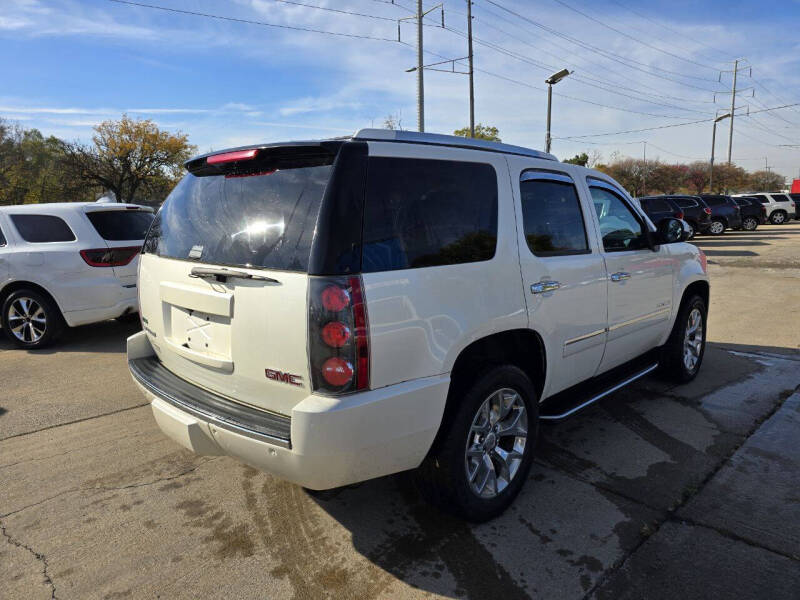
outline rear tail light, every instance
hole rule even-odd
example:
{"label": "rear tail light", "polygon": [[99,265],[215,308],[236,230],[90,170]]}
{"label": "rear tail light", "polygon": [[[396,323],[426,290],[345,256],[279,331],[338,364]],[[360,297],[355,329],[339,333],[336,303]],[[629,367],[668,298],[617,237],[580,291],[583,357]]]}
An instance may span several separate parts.
{"label": "rear tail light", "polygon": [[676,218],[679,219],[683,220],[685,215],[684,214],[683,212],[679,212],[676,214]]}
{"label": "rear tail light", "polygon": [[369,329],[361,276],[347,276],[343,277],[310,277],[309,302],[309,346],[313,389],[318,392],[335,395],[369,389]]}
{"label": "rear tail light", "polygon": [[711,208],[707,207],[706,206],[703,210],[706,214],[711,215],[712,213],[712,212]]}
{"label": "rear tail light", "polygon": [[80,250],[80,255],[87,264],[93,267],[109,267],[124,266],[129,264],[141,250],[141,245],[134,247],[110,248]]}

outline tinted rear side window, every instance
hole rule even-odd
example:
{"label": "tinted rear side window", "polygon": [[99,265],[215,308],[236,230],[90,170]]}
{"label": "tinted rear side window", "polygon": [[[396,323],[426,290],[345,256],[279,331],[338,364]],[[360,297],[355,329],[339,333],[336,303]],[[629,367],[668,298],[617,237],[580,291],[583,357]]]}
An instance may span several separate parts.
{"label": "tinted rear side window", "polygon": [[365,273],[484,261],[493,258],[496,249],[498,198],[495,168],[487,164],[434,160],[373,157],[369,159],[365,205],[362,268]]}
{"label": "tinted rear side window", "polygon": [[230,176],[220,175],[204,176],[186,175],[169,196],[156,217],[145,243],[144,251],[164,257],[224,265],[253,267],[306,272],[308,268],[311,243],[323,195],[331,175],[333,158],[319,160],[323,165],[292,168],[284,163],[279,170],[247,176]]}
{"label": "tinted rear side window", "polygon": [[63,219],[59,217],[50,215],[34,215],[14,214],[9,217],[22,238],[26,241],[30,243],[70,242],[76,239],[72,231]]}
{"label": "tinted rear side window", "polygon": [[589,253],[588,242],[578,195],[574,184],[565,176],[565,181],[546,179],[537,179],[535,173],[525,173],[522,177],[532,177],[527,180],[523,179],[520,184],[524,231],[528,248],[537,256],[552,256]]}
{"label": "tinted rear side window", "polygon": [[697,207],[698,205],[697,200],[690,198],[675,198],[674,200],[678,205],[678,206],[682,208],[686,208]]}
{"label": "tinted rear side window", "polygon": [[7,243],[1,228],[0,229],[0,246],[5,246]]}
{"label": "tinted rear side window", "polygon": [[722,206],[726,204],[727,202],[725,198],[713,198],[709,197],[704,199],[707,205],[712,206]]}
{"label": "tinted rear side window", "polygon": [[786,202],[790,201],[790,198],[785,194],[772,194],[772,197],[774,201],[779,202]]}
{"label": "tinted rear side window", "polygon": [[154,217],[152,213],[141,211],[113,210],[115,211],[87,212],[87,217],[102,238],[109,241],[138,240],[143,240]]}
{"label": "tinted rear side window", "polygon": [[664,199],[654,198],[644,199],[641,201],[644,209],[647,212],[670,212],[673,210],[671,206],[668,201]]}

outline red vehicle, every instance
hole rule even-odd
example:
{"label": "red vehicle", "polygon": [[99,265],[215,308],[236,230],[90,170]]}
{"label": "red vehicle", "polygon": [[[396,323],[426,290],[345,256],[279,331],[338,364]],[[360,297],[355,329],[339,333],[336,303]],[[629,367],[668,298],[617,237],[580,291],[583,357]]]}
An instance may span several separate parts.
{"label": "red vehicle", "polygon": [[794,179],[791,188],[791,193],[794,194],[800,194],[800,179]]}

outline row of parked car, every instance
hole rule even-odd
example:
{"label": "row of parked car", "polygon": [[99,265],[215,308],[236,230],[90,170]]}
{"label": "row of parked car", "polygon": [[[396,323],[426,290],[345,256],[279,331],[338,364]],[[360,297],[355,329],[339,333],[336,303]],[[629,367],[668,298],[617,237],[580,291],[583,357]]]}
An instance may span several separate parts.
{"label": "row of parked car", "polygon": [[682,219],[687,222],[691,229],[691,237],[698,234],[722,235],[726,229],[753,231],[761,224],[769,222],[777,225],[800,217],[795,205],[800,201],[800,194],[770,193],[743,194],[731,196],[706,194],[696,195],[672,195],[650,196],[636,198],[641,207],[655,224],[667,216]]}

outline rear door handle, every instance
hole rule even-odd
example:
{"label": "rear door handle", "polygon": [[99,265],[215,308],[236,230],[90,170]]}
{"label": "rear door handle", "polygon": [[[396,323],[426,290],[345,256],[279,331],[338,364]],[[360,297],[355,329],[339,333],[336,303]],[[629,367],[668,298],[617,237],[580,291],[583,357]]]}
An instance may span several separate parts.
{"label": "rear door handle", "polygon": [[624,272],[618,272],[617,273],[613,273],[610,277],[611,281],[615,282],[619,282],[621,281],[630,279],[631,277],[630,273]]}
{"label": "rear door handle", "polygon": [[560,283],[557,281],[541,281],[531,285],[531,293],[536,294],[540,294],[557,290],[560,288]]}

